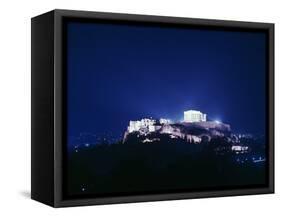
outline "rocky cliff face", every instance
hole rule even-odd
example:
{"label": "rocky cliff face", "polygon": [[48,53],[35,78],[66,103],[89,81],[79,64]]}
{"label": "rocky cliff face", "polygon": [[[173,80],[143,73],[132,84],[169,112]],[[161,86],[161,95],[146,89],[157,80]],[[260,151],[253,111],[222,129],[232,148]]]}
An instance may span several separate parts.
{"label": "rocky cliff face", "polygon": [[229,125],[222,123],[212,122],[208,122],[186,123],[183,122],[171,124],[158,124],[154,126],[144,127],[139,130],[132,132],[126,131],[124,135],[123,142],[126,142],[132,133],[137,138],[141,139],[143,143],[154,141],[159,139],[161,135],[166,135],[173,139],[183,139],[189,142],[199,143],[202,141],[203,137],[209,141],[213,137],[227,137],[231,135],[231,129]]}

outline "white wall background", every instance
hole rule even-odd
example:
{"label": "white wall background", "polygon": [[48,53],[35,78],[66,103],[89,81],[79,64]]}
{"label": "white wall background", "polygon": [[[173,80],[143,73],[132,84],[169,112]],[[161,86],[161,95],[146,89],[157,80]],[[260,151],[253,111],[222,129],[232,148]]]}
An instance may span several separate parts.
{"label": "white wall background", "polygon": [[[280,44],[281,30],[279,26],[281,22],[280,1],[268,0],[260,1],[232,0],[234,1],[218,0],[207,1],[199,0],[175,0],[171,1],[157,0],[78,0],[47,0],[43,1],[37,0],[1,0],[0,5],[0,33],[0,120],[0,216],[18,216],[22,215],[35,216],[125,216],[185,216],[189,215],[196,216],[208,216],[212,215],[233,217],[240,216],[266,216],[280,212],[280,175],[279,171],[281,162],[280,148],[281,136],[281,119],[279,111],[281,110],[281,100],[279,96],[281,89],[281,77],[279,73],[281,45]],[[113,12],[176,16],[202,18],[270,22],[276,23],[275,59],[276,85],[276,184],[276,194],[272,195],[246,196],[220,198],[157,202],[130,204],[53,209],[29,199],[30,185],[30,53],[30,18],[55,8]]]}

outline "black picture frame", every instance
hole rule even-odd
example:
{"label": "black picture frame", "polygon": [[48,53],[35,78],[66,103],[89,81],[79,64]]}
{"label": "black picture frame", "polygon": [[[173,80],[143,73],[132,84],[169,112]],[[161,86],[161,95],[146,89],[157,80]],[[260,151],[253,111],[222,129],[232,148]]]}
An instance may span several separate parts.
{"label": "black picture frame", "polygon": [[[31,40],[32,62],[31,66],[32,92],[32,125],[31,164],[31,198],[54,207],[61,207],[85,205],[137,202],[181,199],[213,197],[259,194],[274,193],[274,24],[270,23],[263,23],[200,19],[124,14],[80,11],[62,10],[54,10],[45,14],[32,18]],[[252,31],[261,30],[267,33],[268,52],[267,61],[267,101],[268,127],[267,131],[268,137],[268,185],[264,187],[252,187],[240,189],[185,192],[169,192],[160,194],[115,196],[95,198],[65,198],[63,181],[65,172],[64,168],[65,138],[65,126],[66,122],[65,109],[66,92],[65,71],[65,60],[64,56],[66,51],[64,29],[64,22],[68,19],[82,19],[83,21],[100,20],[106,22],[132,22],[141,23],[149,25],[180,26],[199,26],[203,28],[240,29]]]}

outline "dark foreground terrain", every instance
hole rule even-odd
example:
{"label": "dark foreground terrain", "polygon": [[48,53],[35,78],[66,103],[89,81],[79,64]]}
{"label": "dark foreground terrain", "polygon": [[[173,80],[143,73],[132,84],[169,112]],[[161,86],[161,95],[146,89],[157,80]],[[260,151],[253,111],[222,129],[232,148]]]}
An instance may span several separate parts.
{"label": "dark foreground terrain", "polygon": [[66,191],[69,196],[89,195],[94,196],[105,196],[109,194],[151,193],[158,192],[186,191],[212,189],[216,189],[239,188],[251,185],[262,185],[266,184],[266,162],[264,145],[256,144],[252,141],[247,141],[250,148],[247,153],[236,153],[231,150],[231,144],[224,138],[212,138],[211,141],[202,141],[196,144],[179,139],[172,139],[164,135],[157,141],[146,143],[141,142],[138,138],[133,136],[124,143],[93,145],[88,144],[78,146],[69,151],[66,167],[67,186]]}

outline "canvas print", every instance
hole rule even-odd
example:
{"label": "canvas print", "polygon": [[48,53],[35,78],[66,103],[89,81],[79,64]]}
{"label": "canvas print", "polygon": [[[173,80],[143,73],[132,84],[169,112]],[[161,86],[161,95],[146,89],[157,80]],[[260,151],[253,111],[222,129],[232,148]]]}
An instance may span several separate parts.
{"label": "canvas print", "polygon": [[115,195],[128,195],[219,190],[267,186],[267,131],[266,90],[267,44],[266,33],[259,31],[188,26],[147,25],[139,23],[68,21],[66,25],[66,136],[64,163],[65,194],[69,197],[103,197]]}

